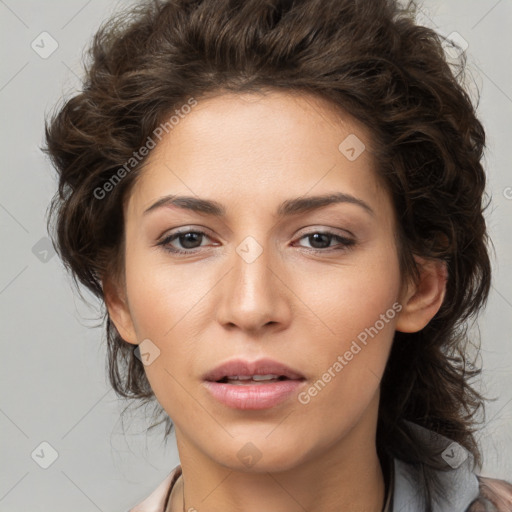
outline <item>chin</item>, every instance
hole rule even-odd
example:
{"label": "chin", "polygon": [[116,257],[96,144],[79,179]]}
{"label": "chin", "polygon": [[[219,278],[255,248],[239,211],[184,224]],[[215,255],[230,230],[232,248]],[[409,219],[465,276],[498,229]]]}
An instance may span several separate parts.
{"label": "chin", "polygon": [[212,454],[214,459],[220,464],[234,471],[253,473],[273,473],[287,471],[301,464],[305,459],[304,446],[299,438],[288,437],[285,443],[284,437],[276,435],[274,439],[270,439],[274,434],[268,437],[268,430],[257,435],[244,435],[238,436],[230,442],[228,446],[224,446],[219,453]]}

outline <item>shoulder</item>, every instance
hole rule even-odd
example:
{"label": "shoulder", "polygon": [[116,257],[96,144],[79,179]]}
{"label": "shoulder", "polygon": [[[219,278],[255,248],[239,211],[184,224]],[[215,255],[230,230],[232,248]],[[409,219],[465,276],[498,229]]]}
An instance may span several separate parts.
{"label": "shoulder", "polygon": [[479,495],[466,511],[469,512],[508,512],[512,511],[512,484],[504,480],[490,478],[486,477],[478,476],[479,488]]}
{"label": "shoulder", "polygon": [[181,474],[181,466],[179,465],[174,468],[152,493],[134,507],[126,512],[165,512],[165,510],[170,493],[174,485]]}

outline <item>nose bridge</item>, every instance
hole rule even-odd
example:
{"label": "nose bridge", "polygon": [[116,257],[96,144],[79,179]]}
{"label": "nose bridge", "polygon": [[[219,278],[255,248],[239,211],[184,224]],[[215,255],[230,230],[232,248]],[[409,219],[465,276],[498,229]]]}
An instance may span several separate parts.
{"label": "nose bridge", "polygon": [[251,236],[247,236],[234,250],[230,263],[232,269],[224,284],[221,300],[218,310],[218,320],[224,324],[234,324],[245,330],[256,330],[270,322],[281,323],[286,320],[287,313],[286,300],[283,294],[283,285],[276,276],[275,264],[276,260],[268,244],[263,245]]}

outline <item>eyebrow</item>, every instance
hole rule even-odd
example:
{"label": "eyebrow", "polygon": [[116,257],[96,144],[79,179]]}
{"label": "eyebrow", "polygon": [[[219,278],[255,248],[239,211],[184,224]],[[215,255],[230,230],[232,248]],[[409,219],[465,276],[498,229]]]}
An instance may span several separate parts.
{"label": "eyebrow", "polygon": [[[349,194],[341,193],[328,194],[313,196],[301,197],[285,200],[279,207],[277,211],[277,216],[281,218],[308,212],[333,204],[346,203],[358,205],[371,215],[375,215],[375,213],[367,203],[360,199]],[[222,218],[226,218],[226,210],[224,206],[216,201],[190,196],[186,196],[168,195],[161,198],[146,209],[143,213],[145,215],[159,208],[171,206],[175,206],[179,208]]]}

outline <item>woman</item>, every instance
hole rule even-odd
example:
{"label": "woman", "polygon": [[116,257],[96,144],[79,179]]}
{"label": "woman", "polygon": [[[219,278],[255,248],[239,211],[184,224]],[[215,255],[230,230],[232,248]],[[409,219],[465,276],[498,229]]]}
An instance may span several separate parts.
{"label": "woman", "polygon": [[160,403],[168,434],[174,429],[181,463],[135,511],[386,511],[504,511],[512,508],[512,485],[477,474],[482,462],[472,430],[483,401],[470,382],[480,371],[467,361],[465,322],[484,306],[491,283],[484,210],[485,175],[480,162],[486,137],[469,98],[447,64],[439,35],[412,22],[412,11],[387,0],[267,0],[174,0],[141,4],[125,17],[111,19],[95,36],[83,91],[69,100],[47,124],[47,148],[61,179],[52,207],[56,246],[75,277],[105,303],[111,384],[120,396]]}

